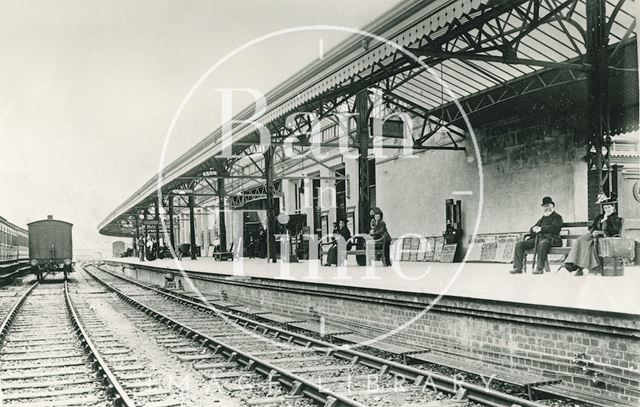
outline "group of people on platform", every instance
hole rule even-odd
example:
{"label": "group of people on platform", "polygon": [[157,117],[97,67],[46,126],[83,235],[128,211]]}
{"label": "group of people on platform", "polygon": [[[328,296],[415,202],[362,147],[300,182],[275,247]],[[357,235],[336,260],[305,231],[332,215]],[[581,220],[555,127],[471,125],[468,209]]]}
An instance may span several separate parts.
{"label": "group of people on platform", "polygon": [[247,253],[250,258],[267,258],[267,238],[265,230],[261,225],[257,230],[248,234],[247,241]]}
{"label": "group of people on platform", "polygon": [[[601,267],[596,242],[599,237],[610,237],[620,235],[622,227],[622,220],[618,215],[616,209],[617,202],[615,198],[609,198],[601,194],[596,203],[602,206],[602,212],[589,227],[589,232],[575,240],[562,266],[577,276],[584,275],[583,270],[591,270]],[[523,272],[526,250],[533,250],[536,261],[533,274],[542,274],[551,248],[563,246],[560,235],[563,224],[563,218],[556,210],[554,200],[548,196],[543,198],[541,205],[543,212],[542,216],[530,229],[524,239],[516,244],[514,253],[512,274],[519,274]],[[365,249],[366,241],[362,236],[353,236],[347,225],[346,219],[340,219],[334,226],[331,236],[341,236],[347,247],[341,247],[335,237],[325,244],[329,246],[324,266],[345,265],[347,252],[355,246],[358,250]],[[375,243],[376,259],[382,261],[383,266],[391,266],[390,248],[391,238],[384,220],[382,211],[377,207],[370,210],[370,226],[369,235]],[[162,258],[163,249],[155,239],[146,240],[141,237],[137,242],[141,259],[153,260],[157,257]],[[248,244],[249,257],[266,257],[266,235],[263,229],[254,235],[250,233]]]}
{"label": "group of people on platform", "polygon": [[139,237],[137,243],[140,260],[144,260],[153,261],[151,260],[166,258],[171,256],[169,247],[164,243],[160,244],[157,239],[153,238],[144,239],[143,237]]}
{"label": "group of people on platform", "polygon": [[[589,227],[589,232],[579,237],[571,247],[570,251],[562,266],[570,272],[575,272],[575,276],[582,276],[584,269],[588,270],[600,268],[600,263],[595,240],[600,237],[612,237],[621,234],[622,220],[618,215],[616,211],[617,202],[615,198],[610,198],[601,193],[596,203],[602,206],[602,212]],[[511,274],[521,274],[523,270],[526,250],[534,249],[534,255],[537,261],[533,274],[543,274],[550,248],[563,246],[560,234],[563,223],[562,216],[555,211],[555,204],[551,197],[544,197],[542,201],[543,215],[529,231],[524,240],[516,244]]]}
{"label": "group of people on platform", "polygon": [[[391,266],[390,247],[391,237],[387,229],[386,223],[383,219],[384,214],[379,208],[375,207],[370,210],[370,225],[369,236],[374,240],[376,251],[380,252],[380,260],[384,266]],[[333,235],[338,235],[342,237],[346,243],[346,251],[351,250],[354,245],[359,249],[364,249],[366,244],[366,240],[360,236],[353,236],[347,226],[347,221],[341,218],[334,226]],[[343,265],[346,260],[346,253],[338,253],[339,245],[334,237],[329,245],[325,266],[338,265]]]}

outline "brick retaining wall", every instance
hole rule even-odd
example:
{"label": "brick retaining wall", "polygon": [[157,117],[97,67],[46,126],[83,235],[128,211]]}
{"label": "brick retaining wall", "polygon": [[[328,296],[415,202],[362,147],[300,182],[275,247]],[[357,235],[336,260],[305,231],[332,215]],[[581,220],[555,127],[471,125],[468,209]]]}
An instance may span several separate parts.
{"label": "brick retaining wall", "polygon": [[[203,292],[223,293],[229,301],[269,310],[276,313],[298,318],[313,319],[320,315],[324,317],[326,323],[346,327],[368,337],[373,337],[397,328],[413,319],[412,323],[390,338],[399,344],[414,345],[474,359],[483,363],[518,368],[551,378],[558,378],[575,387],[627,401],[640,401],[640,376],[638,372],[640,359],[640,332],[637,315],[599,312],[565,308],[451,297],[443,297],[424,313],[425,307],[434,302],[435,295],[430,295],[266,279],[225,277],[218,275],[193,273],[192,283]],[[167,271],[147,266],[125,267],[124,274],[144,282],[162,285]],[[593,359],[593,368],[587,373],[574,363],[577,354],[584,354],[587,360]],[[601,376],[597,384],[590,382],[595,371]]]}

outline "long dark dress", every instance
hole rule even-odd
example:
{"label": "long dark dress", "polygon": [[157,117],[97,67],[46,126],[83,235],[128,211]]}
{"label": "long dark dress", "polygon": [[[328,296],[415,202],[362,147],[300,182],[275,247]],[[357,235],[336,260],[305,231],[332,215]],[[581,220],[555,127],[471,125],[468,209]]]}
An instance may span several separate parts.
{"label": "long dark dress", "polygon": [[594,239],[592,235],[592,231],[602,231],[608,237],[620,234],[622,222],[616,213],[612,213],[606,221],[602,222],[603,216],[602,214],[597,217],[589,228],[589,233],[580,236],[574,243],[564,265],[566,269],[572,271],[579,268],[584,269],[594,269],[600,265],[595,250],[594,243]]}
{"label": "long dark dress", "polygon": [[376,242],[376,248],[382,249],[382,262],[384,266],[391,266],[390,251],[390,247],[391,237],[387,229],[386,224],[383,220],[379,220],[374,226],[370,233]]}
{"label": "long dark dress", "polygon": [[[332,265],[338,265],[338,246],[337,242],[334,242],[328,251],[327,260],[327,264]],[[340,234],[346,243],[351,237],[351,233],[346,226],[335,231],[339,236]],[[344,254],[341,258],[341,265],[344,261]],[[347,244],[347,250],[349,250],[350,244]]]}

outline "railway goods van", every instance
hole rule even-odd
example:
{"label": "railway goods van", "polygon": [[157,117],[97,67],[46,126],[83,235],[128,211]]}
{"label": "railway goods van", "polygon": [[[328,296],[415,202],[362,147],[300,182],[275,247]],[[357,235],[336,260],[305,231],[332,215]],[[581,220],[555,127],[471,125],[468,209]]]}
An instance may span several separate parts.
{"label": "railway goods van", "polygon": [[29,257],[32,271],[37,277],[38,281],[42,281],[45,275],[52,273],[63,272],[66,280],[68,273],[73,272],[72,233],[72,224],[64,221],[54,220],[51,215],[45,220],[36,221],[28,224],[29,244]]}

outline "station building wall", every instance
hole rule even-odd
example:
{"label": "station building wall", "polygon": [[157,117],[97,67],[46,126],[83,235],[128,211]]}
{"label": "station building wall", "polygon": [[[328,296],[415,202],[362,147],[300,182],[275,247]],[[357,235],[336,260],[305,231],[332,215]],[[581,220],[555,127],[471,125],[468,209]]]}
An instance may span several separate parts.
{"label": "station building wall", "polygon": [[[477,144],[482,166],[482,206],[480,202],[481,196],[479,161],[476,157],[474,145],[469,136],[463,143],[468,151],[431,150],[417,153],[410,157],[399,156],[376,159],[376,177],[375,206],[382,208],[391,235],[395,237],[411,234],[427,236],[440,236],[445,228],[445,200],[451,198],[463,201],[463,247],[467,246],[469,238],[478,222],[477,233],[525,232],[541,215],[540,204],[543,196],[551,196],[556,203],[556,209],[566,222],[587,221],[588,210],[587,193],[587,164],[584,159],[585,147],[579,143],[568,116],[565,122],[555,126],[544,124],[518,127],[514,126],[507,131],[496,131],[496,126],[475,129]],[[354,213],[354,224],[349,225],[352,233],[357,233],[358,217],[358,180],[357,161],[337,154],[322,165],[313,165],[289,174],[328,177],[334,176],[333,169],[344,166],[347,177],[346,210]],[[301,183],[284,179],[282,186],[283,196],[280,200],[280,210],[287,214],[302,213],[307,215],[307,223],[312,231],[320,226],[314,224],[311,182],[306,181],[297,206],[295,198]],[[640,219],[640,205],[635,205],[631,190],[637,181],[637,172],[623,169],[618,178],[626,198],[620,208],[621,215],[632,219]],[[335,202],[335,180],[322,179],[320,196],[321,214],[327,216],[329,233],[337,217]],[[242,220],[227,214],[227,233],[228,245],[239,234]],[[188,224],[181,230],[181,241],[188,242]],[[205,227],[197,224],[197,239]]]}
{"label": "station building wall", "polygon": [[[463,246],[467,245],[469,237],[478,221],[478,233],[518,232],[528,230],[541,215],[540,205],[543,196],[551,196],[556,203],[556,209],[566,222],[587,220],[587,192],[586,163],[579,159],[580,149],[575,145],[573,133],[555,133],[553,138],[547,137],[538,143],[527,140],[509,139],[496,145],[481,129],[476,133],[482,161],[483,190],[481,207],[480,172],[477,159],[472,158],[474,149],[468,137],[466,142],[467,152],[459,151],[431,150],[417,155],[413,158],[400,158],[381,162],[376,166],[377,178],[377,204],[385,213],[386,222],[393,236],[414,233],[430,236],[441,235],[445,227],[445,199],[452,198],[463,202]],[[465,193],[456,196],[454,191]]]}
{"label": "station building wall", "polygon": [[[445,228],[445,200],[451,198],[462,201],[463,208],[464,248],[478,221],[478,233],[498,233],[526,231],[541,215],[540,204],[543,196],[551,196],[556,203],[556,209],[567,222],[587,221],[587,164],[581,157],[585,149],[579,146],[573,131],[567,127],[548,130],[547,124],[496,134],[493,127],[476,129],[476,137],[482,164],[483,183],[482,208],[480,204],[481,195],[479,161],[476,157],[475,148],[469,136],[463,143],[468,151],[432,150],[416,153],[409,157],[403,157],[395,151],[384,153],[393,156],[376,159],[376,183],[374,204],[383,210],[388,228],[393,238],[412,233],[427,236],[440,236]],[[355,212],[355,224],[349,225],[352,233],[357,232],[358,218],[357,210],[359,187],[357,160],[337,156],[320,166],[307,168],[307,174],[325,177],[333,176],[332,169],[343,166],[349,177],[346,198],[347,211]],[[295,207],[295,186],[293,182],[284,182],[283,187],[284,213],[305,213],[311,230],[315,229],[312,205],[312,188],[308,185],[303,192],[299,209]],[[320,180],[320,212],[328,217],[329,227],[337,220],[335,205],[335,180]]]}

